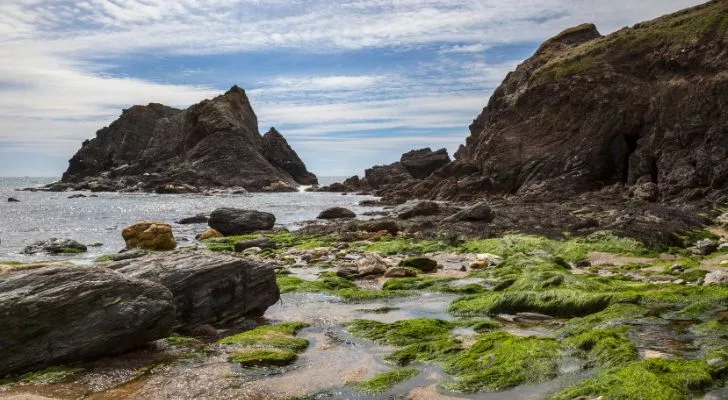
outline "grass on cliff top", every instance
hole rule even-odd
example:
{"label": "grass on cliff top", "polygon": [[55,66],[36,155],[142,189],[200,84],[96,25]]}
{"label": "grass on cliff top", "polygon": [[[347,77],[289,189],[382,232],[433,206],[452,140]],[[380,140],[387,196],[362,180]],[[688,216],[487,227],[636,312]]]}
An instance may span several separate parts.
{"label": "grass on cliff top", "polygon": [[686,47],[695,45],[702,40],[720,40],[728,30],[728,7],[725,2],[713,2],[700,8],[663,17],[653,21],[639,24],[632,28],[623,29],[607,36],[587,42],[552,60],[537,70],[533,75],[540,80],[558,80],[585,71],[596,68],[606,60],[617,59],[629,59],[629,54],[638,54],[650,51],[659,51],[665,54],[680,51]]}
{"label": "grass on cliff top", "polygon": [[612,400],[687,400],[693,398],[703,390],[711,386],[714,382],[712,369],[703,360],[659,359],[653,359],[632,362],[626,365],[605,370],[594,377],[581,382],[569,388],[559,391],[550,400],[570,400],[581,397],[592,398],[601,397]]}
{"label": "grass on cliff top", "polygon": [[360,391],[370,393],[381,393],[390,389],[397,384],[405,381],[415,376],[419,373],[418,370],[411,368],[405,368],[401,369],[398,369],[381,373],[369,380],[357,383],[352,386]]}

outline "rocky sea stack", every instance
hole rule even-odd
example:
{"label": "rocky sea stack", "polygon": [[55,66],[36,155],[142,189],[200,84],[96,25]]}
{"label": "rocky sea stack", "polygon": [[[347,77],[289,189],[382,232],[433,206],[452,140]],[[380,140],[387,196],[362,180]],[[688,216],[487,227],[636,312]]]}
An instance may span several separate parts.
{"label": "rocky sea stack", "polygon": [[155,191],[163,193],[193,192],[203,188],[241,187],[253,191],[274,187],[289,190],[299,185],[317,184],[317,177],[310,172],[282,135],[273,128],[264,136],[259,133],[257,118],[243,89],[233,86],[228,92],[211,100],[205,100],[184,110],[177,109],[158,104],[131,107],[109,126],[98,131],[96,138],[84,142],[82,147],[70,161],[68,170],[63,174],[61,183],[52,185],[50,189],[61,190],[69,188],[80,190],[86,189],[102,191]]}
{"label": "rocky sea stack", "polygon": [[[541,201],[557,200],[606,188],[648,201],[685,201],[705,198],[721,202],[728,200],[728,53],[728,1],[713,1],[706,4],[602,36],[593,24],[585,24],[566,30],[543,43],[535,53],[507,76],[470,128],[470,135],[455,155],[455,160],[424,178],[412,179],[404,173],[403,162],[390,165],[387,186],[363,185],[392,199],[413,197],[448,200],[466,200],[486,195],[505,195]],[[358,182],[349,182],[345,189],[359,189]],[[372,181],[373,170],[367,172],[367,181]]]}

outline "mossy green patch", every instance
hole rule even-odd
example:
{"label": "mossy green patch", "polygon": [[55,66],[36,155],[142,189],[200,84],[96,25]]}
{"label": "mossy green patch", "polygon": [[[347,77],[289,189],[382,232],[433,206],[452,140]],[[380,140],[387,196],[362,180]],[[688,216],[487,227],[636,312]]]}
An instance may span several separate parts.
{"label": "mossy green patch", "polygon": [[317,293],[321,292],[328,293],[343,289],[356,289],[356,285],[352,282],[333,273],[322,273],[316,281],[307,281],[295,276],[277,276],[277,283],[282,293],[301,292],[310,292]]}
{"label": "mossy green patch", "polygon": [[694,325],[690,327],[690,331],[697,335],[704,336],[715,336],[719,337],[728,338],[728,326],[718,321],[712,320],[714,321],[708,321],[700,324]]}
{"label": "mossy green patch", "polygon": [[294,351],[277,348],[259,349],[261,348],[247,348],[236,351],[230,356],[229,361],[244,366],[281,366],[288,365],[296,361],[299,355]]}
{"label": "mossy green patch", "polygon": [[195,338],[182,336],[171,336],[165,339],[165,340],[169,345],[177,347],[190,347],[194,348],[202,346],[203,344],[201,341]]}
{"label": "mossy green patch", "polygon": [[390,389],[397,384],[405,381],[415,376],[419,373],[416,369],[410,368],[405,368],[401,369],[398,369],[381,373],[369,380],[354,384],[355,388],[360,391],[370,393],[381,393]]}
{"label": "mossy green patch", "polygon": [[266,325],[260,326],[252,330],[244,332],[221,339],[216,343],[221,344],[236,345],[250,347],[269,347],[301,352],[306,349],[309,344],[308,340],[301,338],[293,337],[299,330],[308,326],[308,324],[300,322],[289,322],[276,325]]}
{"label": "mossy green patch", "polygon": [[412,239],[387,237],[366,246],[362,250],[369,252],[374,252],[387,255],[400,254],[406,254],[415,255],[443,251],[449,248],[447,244],[441,241],[425,240],[416,241]]}
{"label": "mossy green patch", "polygon": [[410,344],[384,357],[385,360],[400,366],[405,366],[416,361],[442,361],[455,354],[459,353],[462,349],[461,343],[451,336],[441,336],[432,340],[426,340]]}
{"label": "mossy green patch", "polygon": [[206,243],[209,250],[218,251],[233,251],[235,243],[245,240],[258,239],[262,237],[267,237],[274,241],[278,248],[295,248],[301,250],[307,250],[319,247],[327,247],[337,239],[332,236],[317,236],[285,231],[282,231],[263,235],[255,234],[221,237],[208,239],[203,242]]}
{"label": "mossy green patch", "polygon": [[608,329],[598,329],[585,332],[573,337],[568,338],[564,343],[567,347],[574,349],[578,355],[588,360],[590,364],[602,368],[607,368],[622,365],[636,360],[638,355],[636,346],[628,339],[627,332],[632,328],[628,326],[622,326]]}
{"label": "mossy green patch", "polygon": [[450,322],[441,320],[424,318],[404,320],[388,324],[375,321],[358,319],[348,323],[345,326],[353,335],[398,346],[403,346],[423,341],[434,340],[441,338],[445,338],[454,325]]}
{"label": "mossy green patch", "polygon": [[492,253],[507,257],[519,253],[527,254],[535,250],[542,250],[571,262],[585,259],[590,251],[597,251],[630,255],[649,255],[653,254],[642,243],[634,239],[618,237],[609,232],[600,231],[584,237],[577,237],[564,240],[554,240],[543,237],[519,234],[506,235],[500,238],[474,240],[463,245],[458,249],[462,252],[473,253]]}
{"label": "mossy green patch", "polygon": [[88,250],[83,249],[66,247],[65,247],[54,250],[54,254],[79,254],[84,253]]}
{"label": "mossy green patch", "polygon": [[364,313],[381,314],[386,314],[390,312],[399,310],[401,308],[397,307],[388,306],[384,306],[382,307],[371,309],[360,309],[356,310],[356,311]]}
{"label": "mossy green patch", "polygon": [[608,293],[595,293],[564,289],[559,290],[500,292],[468,296],[455,300],[449,307],[450,313],[459,316],[483,316],[503,313],[536,312],[554,316],[572,317],[586,315],[600,311],[608,307],[615,297]]}
{"label": "mossy green patch", "polygon": [[632,304],[613,304],[604,310],[581,318],[572,318],[559,330],[560,334],[564,336],[577,335],[584,333],[593,329],[605,329],[617,326],[631,323],[646,316],[649,312],[646,308]]}
{"label": "mossy green patch", "polygon": [[605,370],[594,377],[559,392],[552,396],[550,400],[571,400],[583,396],[590,398],[601,396],[606,399],[615,400],[688,400],[713,383],[712,370],[703,360],[652,359],[633,362],[626,365]]}
{"label": "mossy green patch", "polygon": [[442,364],[444,370],[455,378],[444,386],[448,389],[465,392],[473,392],[485,390],[496,391],[504,390],[526,383],[538,383],[554,378],[558,372],[562,351],[561,347],[557,341],[552,339],[529,337],[519,337],[503,332],[492,332],[479,337],[473,346],[446,358]]}
{"label": "mossy green patch", "polygon": [[353,302],[364,302],[369,301],[390,299],[400,297],[404,297],[416,295],[416,292],[406,291],[378,290],[368,290],[355,288],[353,289],[343,289],[333,292],[334,295],[346,301]]}
{"label": "mossy green patch", "polygon": [[54,366],[43,370],[29,373],[21,376],[19,381],[26,384],[46,384],[57,383],[65,380],[84,371],[84,368],[61,366]]}

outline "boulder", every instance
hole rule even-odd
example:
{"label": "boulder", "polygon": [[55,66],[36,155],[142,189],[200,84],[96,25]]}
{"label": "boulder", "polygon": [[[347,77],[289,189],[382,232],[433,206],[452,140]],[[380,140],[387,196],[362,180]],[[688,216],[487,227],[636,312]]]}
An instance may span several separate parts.
{"label": "boulder", "polygon": [[317,219],[324,219],[328,220],[333,219],[351,219],[356,217],[356,214],[352,211],[348,209],[341,207],[333,207],[323,211],[318,215]]}
{"label": "boulder", "polygon": [[381,219],[379,220],[374,220],[361,222],[355,225],[355,229],[367,232],[376,233],[376,232],[385,231],[392,235],[395,235],[402,229],[396,221],[388,219]]}
{"label": "boulder", "polygon": [[276,218],[273,214],[252,210],[248,210],[232,208],[218,208],[211,213],[208,223],[210,227],[227,236],[246,234],[260,230],[270,230],[274,226]]}
{"label": "boulder", "polygon": [[17,373],[124,352],[169,335],[175,319],[175,309],[171,292],[157,283],[129,278],[108,269],[71,266],[54,266],[43,268],[11,272],[0,275],[0,315],[3,319],[0,334],[0,376],[10,373]]}
{"label": "boulder", "polygon": [[143,221],[127,227],[122,232],[122,236],[125,241],[127,248],[137,248],[158,251],[173,250],[177,244],[172,232],[172,226],[166,223],[155,221]]}
{"label": "boulder", "polygon": [[449,217],[444,220],[446,222],[472,221],[483,222],[491,222],[494,218],[494,214],[487,202],[481,202],[464,209]]}
{"label": "boulder", "polygon": [[191,330],[200,325],[206,324],[217,327],[243,320],[262,316],[268,307],[276,303],[280,294],[276,281],[273,266],[257,261],[227,255],[196,251],[180,251],[159,253],[140,258],[112,263],[108,267],[132,278],[147,280],[159,283],[168,288],[173,293],[177,317],[176,328],[187,330]]}
{"label": "boulder", "polygon": [[181,225],[194,224],[198,224],[207,223],[209,220],[209,215],[203,214],[197,214],[197,215],[190,217],[183,218],[177,221],[176,222],[176,223]]}
{"label": "boulder", "polygon": [[203,241],[207,239],[215,238],[219,237],[223,237],[224,235],[218,231],[212,228],[208,228],[200,234],[196,236],[196,240]]}
{"label": "boulder", "polygon": [[6,200],[9,202],[19,202],[21,201],[15,198],[11,197]]}
{"label": "boulder", "polygon": [[357,277],[359,272],[357,267],[353,265],[347,264],[348,265],[343,265],[337,268],[336,272],[337,276],[339,276],[345,278],[355,278]]}
{"label": "boulder", "polygon": [[398,207],[396,211],[397,217],[400,219],[409,219],[414,217],[435,215],[439,214],[441,210],[439,204],[431,201],[417,201],[415,202],[409,202]]}
{"label": "boulder", "polygon": [[693,247],[689,248],[693,254],[700,255],[704,255],[702,256],[708,255],[714,252],[718,249],[718,244],[712,240],[708,239],[699,240]]}
{"label": "boulder", "polygon": [[414,268],[423,272],[433,272],[437,269],[438,265],[437,261],[426,257],[412,257],[401,261],[398,266],[405,267]]}
{"label": "boulder", "polygon": [[263,237],[259,238],[240,241],[234,244],[234,252],[242,252],[247,249],[253,248],[266,249],[273,249],[277,248],[276,243],[271,239],[267,237]]}
{"label": "boulder", "polygon": [[387,271],[390,266],[384,258],[375,253],[366,253],[354,262],[357,269],[359,277],[362,277],[376,275],[382,275]]}
{"label": "boulder", "polygon": [[728,271],[721,270],[717,270],[709,273],[705,275],[703,283],[704,285],[727,284],[728,282]]}
{"label": "boulder", "polygon": [[33,254],[45,253],[53,255],[64,254],[72,254],[86,252],[88,247],[72,239],[52,238],[50,239],[36,242],[31,245],[26,247],[23,251],[24,254],[34,255]]}
{"label": "boulder", "polygon": [[413,150],[402,155],[400,162],[403,167],[416,179],[424,179],[443,166],[447,164],[451,161],[446,149],[441,149],[434,152],[429,148],[426,148],[418,150]]}

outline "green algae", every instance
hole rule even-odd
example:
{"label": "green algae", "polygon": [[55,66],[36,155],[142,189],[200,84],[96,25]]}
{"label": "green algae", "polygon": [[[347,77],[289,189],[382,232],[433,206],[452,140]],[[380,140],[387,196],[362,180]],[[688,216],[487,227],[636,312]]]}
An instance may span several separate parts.
{"label": "green algae", "polygon": [[646,308],[632,304],[613,304],[603,311],[579,318],[573,318],[567,321],[563,327],[558,331],[563,336],[578,335],[594,329],[606,329],[616,326],[628,324],[646,316],[649,312]]}
{"label": "green algae", "polygon": [[700,336],[710,336],[728,338],[728,326],[718,321],[713,320],[711,321],[703,322],[703,323],[691,326],[689,330],[693,333]]}
{"label": "green algae", "polygon": [[48,384],[60,382],[65,380],[84,371],[84,368],[63,366],[53,366],[40,371],[31,372],[21,376],[19,382],[26,384]]}
{"label": "green algae", "polygon": [[581,396],[592,397],[602,396],[606,399],[615,400],[688,400],[713,383],[712,369],[702,360],[652,359],[633,362],[623,366],[607,369],[595,376],[571,387],[558,392],[552,396],[550,400],[571,400]]}
{"label": "green algae", "polygon": [[364,338],[398,346],[404,346],[422,341],[434,340],[446,337],[454,325],[450,322],[441,320],[424,318],[404,320],[388,324],[375,321],[356,319],[344,325],[353,335]]}
{"label": "green algae", "polygon": [[569,338],[564,341],[564,345],[576,351],[577,355],[588,360],[589,364],[602,368],[614,367],[628,363],[637,359],[638,354],[636,346],[628,339],[627,332],[632,328],[629,326],[620,326],[615,328],[591,330]]}
{"label": "green algae", "polygon": [[329,293],[344,289],[356,289],[356,285],[352,282],[333,273],[323,273],[314,281],[307,281],[295,276],[278,276],[276,280],[281,293],[304,292],[308,292],[319,293],[317,292]]}
{"label": "green algae", "polygon": [[179,347],[191,348],[195,348],[205,345],[201,341],[195,338],[182,336],[170,336],[165,339],[166,343],[172,346]]}
{"label": "green algae", "polygon": [[642,243],[634,239],[618,237],[609,232],[602,231],[583,237],[579,237],[562,240],[554,240],[543,237],[519,234],[511,234],[498,238],[474,240],[460,246],[459,251],[467,253],[488,253],[497,254],[504,257],[508,257],[520,253],[527,254],[535,250],[542,250],[571,262],[585,259],[590,251],[598,251],[618,254],[637,255],[648,255],[652,254]]}
{"label": "green algae", "polygon": [[300,322],[289,322],[276,325],[266,325],[260,326],[252,330],[223,338],[217,342],[219,344],[245,346],[246,347],[269,347],[299,352],[305,350],[309,344],[308,340],[300,338],[294,337],[297,332],[302,329],[310,325]]}
{"label": "green algae", "polygon": [[295,248],[301,250],[308,250],[319,247],[327,247],[337,239],[332,236],[319,236],[295,233],[295,232],[282,231],[263,235],[259,234],[240,235],[212,238],[203,241],[207,246],[208,250],[217,251],[233,251],[235,243],[245,240],[258,239],[265,237],[270,238],[276,245],[279,249],[290,248]]}
{"label": "green algae", "polygon": [[256,348],[247,348],[236,351],[229,357],[229,361],[244,366],[281,366],[288,365],[296,361],[298,357],[298,355],[295,351],[277,348],[264,349]]}
{"label": "green algae", "polygon": [[503,292],[488,293],[463,297],[454,301],[449,308],[450,313],[457,316],[482,316],[499,314],[503,313],[536,312],[554,316],[572,317],[577,316],[582,316],[601,311],[610,305],[614,298],[613,294],[605,293],[595,293],[564,289],[559,290]]}
{"label": "green algae", "polygon": [[387,237],[366,246],[362,249],[367,252],[374,252],[387,255],[402,254],[407,254],[416,255],[441,251],[447,250],[450,247],[445,243],[441,241],[423,240],[416,240],[394,237]]}
{"label": "green algae", "polygon": [[445,360],[449,357],[462,351],[462,347],[460,342],[451,336],[439,336],[439,338],[413,343],[406,346],[384,357],[385,360],[399,366],[405,366],[417,361],[423,362],[428,361],[440,361]]}
{"label": "green algae", "polygon": [[419,374],[418,370],[411,368],[404,368],[381,373],[372,378],[372,379],[354,384],[353,387],[360,391],[370,393],[381,393],[390,389],[397,384],[405,381]]}
{"label": "green algae", "polygon": [[478,337],[476,342],[473,346],[446,358],[442,363],[444,371],[454,376],[453,380],[444,385],[447,389],[465,392],[473,392],[485,390],[500,391],[526,383],[538,383],[554,378],[558,373],[562,350],[558,342],[552,339],[514,336],[505,332],[492,332]]}

